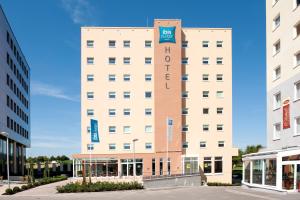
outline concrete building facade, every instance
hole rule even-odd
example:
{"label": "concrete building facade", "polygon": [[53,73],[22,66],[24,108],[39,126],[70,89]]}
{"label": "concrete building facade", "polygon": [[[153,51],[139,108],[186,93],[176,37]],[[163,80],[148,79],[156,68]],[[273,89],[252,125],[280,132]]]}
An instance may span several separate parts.
{"label": "concrete building facade", "polygon": [[11,28],[2,8],[0,8],[0,66],[0,82],[1,80],[0,89],[0,177],[7,178],[7,164],[6,160],[7,152],[7,136],[9,139],[8,150],[10,163],[9,164],[11,176],[18,176],[25,175],[25,164],[26,148],[30,147],[30,69],[25,57]]}
{"label": "concrete building facade", "polygon": [[[204,173],[208,181],[224,182],[231,183],[232,156],[237,155],[237,149],[232,147],[232,29],[202,28],[183,28],[180,20],[154,20],[154,27],[81,27],[81,121],[81,154],[74,155],[76,176],[83,172],[82,163],[92,163],[92,176],[160,176],[180,174]],[[90,119],[97,119],[100,142],[90,145],[91,137]]]}
{"label": "concrete building facade", "polygon": [[245,172],[244,183],[248,185],[273,189],[284,191],[295,191],[300,189],[300,106],[300,42],[299,38],[300,32],[300,0],[266,0],[266,33],[267,39],[266,43],[267,55],[267,129],[267,148],[256,154],[248,155],[244,157],[244,170]]}

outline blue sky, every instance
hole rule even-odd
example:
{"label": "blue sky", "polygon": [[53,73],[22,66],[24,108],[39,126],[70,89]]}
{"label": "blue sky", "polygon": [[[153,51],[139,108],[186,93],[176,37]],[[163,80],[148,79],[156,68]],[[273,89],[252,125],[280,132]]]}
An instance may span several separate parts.
{"label": "blue sky", "polygon": [[24,1],[16,0],[0,0],[2,6],[31,68],[31,114],[32,148],[28,150],[28,155],[59,155],[64,154],[69,155],[80,151],[80,38],[80,27],[88,25],[97,26],[147,26],[147,17],[151,26],[154,18],[181,18],[184,27],[233,27],[233,136],[234,146],[242,148],[249,144],[265,144],[266,124],[265,111],[266,107],[265,90],[265,1],[259,0],[245,1],[227,0],[195,0],[173,1],[150,0],[146,1],[136,0],[46,0],[28,0]]}

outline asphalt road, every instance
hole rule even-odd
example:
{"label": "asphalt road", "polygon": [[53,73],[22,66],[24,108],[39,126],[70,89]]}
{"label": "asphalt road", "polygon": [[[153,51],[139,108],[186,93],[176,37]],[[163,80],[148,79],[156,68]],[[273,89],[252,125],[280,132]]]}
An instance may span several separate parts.
{"label": "asphalt road", "polygon": [[88,200],[94,199],[125,200],[171,200],[254,200],[300,200],[300,193],[294,194],[289,194],[273,192],[269,191],[244,188],[240,187],[194,187],[176,188],[154,189],[150,190],[130,191],[103,192],[93,193],[60,194],[53,193],[53,187],[50,191],[48,186],[33,189],[25,192],[18,193],[17,195],[7,196],[0,196],[0,199],[32,200],[36,199],[41,200],[47,199],[62,200],[68,199],[73,200],[81,199]]}

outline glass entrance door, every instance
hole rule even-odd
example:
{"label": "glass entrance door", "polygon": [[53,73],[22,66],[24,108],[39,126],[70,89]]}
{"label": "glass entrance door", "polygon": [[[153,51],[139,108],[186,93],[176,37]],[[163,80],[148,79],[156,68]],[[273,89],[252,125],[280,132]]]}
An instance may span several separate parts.
{"label": "glass entrance door", "polygon": [[283,165],[282,168],[282,188],[288,190],[294,190],[294,182],[295,178],[294,173],[295,172],[294,167],[296,165],[292,164],[287,164],[289,165]]}

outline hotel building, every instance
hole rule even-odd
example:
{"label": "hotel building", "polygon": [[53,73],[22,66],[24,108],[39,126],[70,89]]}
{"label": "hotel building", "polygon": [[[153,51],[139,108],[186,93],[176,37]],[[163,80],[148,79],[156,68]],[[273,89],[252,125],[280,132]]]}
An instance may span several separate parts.
{"label": "hotel building", "polygon": [[[11,176],[20,176],[25,175],[25,164],[26,148],[30,147],[30,69],[10,26],[10,25],[0,5],[0,67],[0,127],[0,177],[7,178],[7,152],[9,155],[9,170]],[[7,150],[7,136],[9,141],[8,148],[8,153]]]}
{"label": "hotel building", "polygon": [[[232,156],[237,155],[237,149],[232,147],[232,30],[227,28],[185,28],[181,26],[181,20],[154,20],[154,27],[81,27],[81,154],[74,155],[76,176],[80,176],[83,162],[87,163],[92,162],[92,176],[156,176],[180,174],[204,173],[208,182],[222,182],[231,183],[232,169]],[[90,123],[91,119],[97,120],[100,142],[90,145],[91,137],[91,130]],[[167,118],[172,120],[172,126],[167,126]],[[136,167],[133,163],[136,158]],[[167,129],[171,131],[167,135]]]}
{"label": "hotel building", "polygon": [[296,191],[300,189],[300,92],[300,5],[300,0],[266,0],[266,9],[267,55],[266,54],[267,63],[267,148],[258,153],[247,155],[243,158],[244,162],[244,172],[243,183],[251,186],[260,187],[282,191]]}

